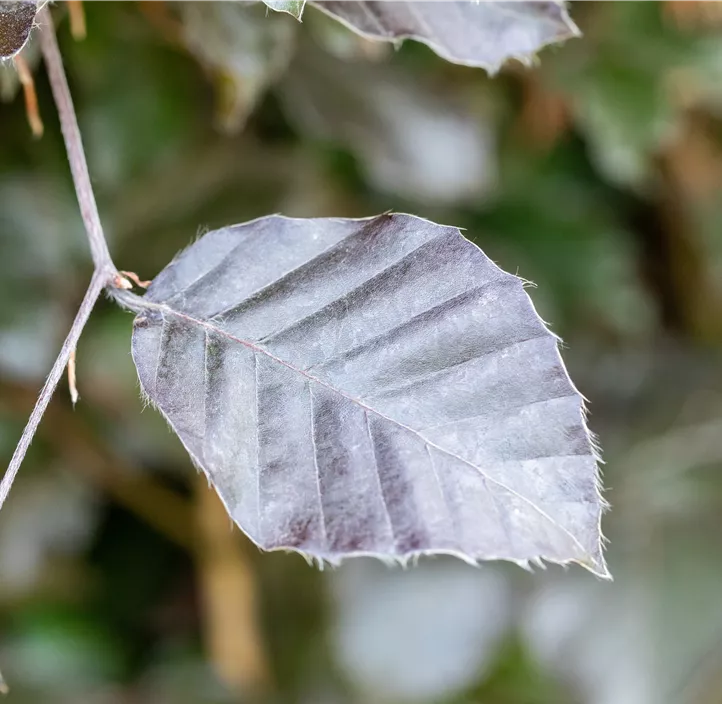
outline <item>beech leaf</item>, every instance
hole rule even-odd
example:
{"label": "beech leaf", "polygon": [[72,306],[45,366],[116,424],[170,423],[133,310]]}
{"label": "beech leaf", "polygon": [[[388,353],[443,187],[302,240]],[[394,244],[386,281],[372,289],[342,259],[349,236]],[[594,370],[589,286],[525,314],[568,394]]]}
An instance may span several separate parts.
{"label": "beech leaf", "polygon": [[32,28],[37,10],[37,6],[35,0],[13,0],[0,3],[0,59],[11,58],[21,51],[28,39]]}
{"label": "beech leaf", "polygon": [[221,497],[230,515],[259,548],[291,550],[334,564],[348,556],[369,555],[401,562],[422,554],[446,553],[470,562],[503,558],[526,566],[531,562],[580,563],[601,576],[607,576],[601,550],[599,523],[602,509],[596,457],[584,420],[582,399],[567,375],[554,336],[535,312],[522,280],[501,270],[457,230],[408,215],[388,214],[369,219],[293,219],[275,215],[208,233],[173,261],[153,282],[133,326],[132,352],[143,391],[161,411]]}
{"label": "beech leaf", "polygon": [[281,12],[290,14],[300,21],[301,20],[305,4],[305,0],[263,0],[266,6],[277,12]]}
{"label": "beech leaf", "polygon": [[579,31],[561,2],[549,1],[503,1],[443,0],[428,2],[332,0],[312,4],[367,38],[397,42],[407,39],[412,39],[426,44],[441,57],[454,63],[483,68],[495,73],[508,59],[517,59],[527,64],[542,47],[580,35]]}

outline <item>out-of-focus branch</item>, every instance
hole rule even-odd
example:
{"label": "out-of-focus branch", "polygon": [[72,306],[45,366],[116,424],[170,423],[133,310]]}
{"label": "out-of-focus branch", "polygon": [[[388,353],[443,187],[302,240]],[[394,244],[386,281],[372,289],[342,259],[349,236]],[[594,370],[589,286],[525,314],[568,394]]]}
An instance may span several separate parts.
{"label": "out-of-focus branch", "polygon": [[544,85],[540,76],[537,72],[530,72],[525,69],[521,69],[517,71],[522,93],[522,106],[516,125],[521,137],[538,149],[545,150],[551,149],[562,136],[570,129],[572,120],[571,106],[564,95],[549,88]]}
{"label": "out-of-focus branch", "polygon": [[33,77],[30,69],[22,54],[18,54],[13,59],[14,64],[23,90],[27,119],[34,137],[38,138],[42,136],[44,131],[44,126],[39,112],[37,96]]}
{"label": "out-of-focus branch", "polygon": [[667,255],[669,282],[673,291],[679,318],[683,330],[708,343],[718,345],[722,339],[722,302],[714,285],[702,239],[692,213],[694,207],[685,196],[684,185],[680,182],[678,171],[674,167],[672,153],[668,150],[660,155],[657,162],[659,179],[659,214],[663,239],[662,245]]}
{"label": "out-of-focus branch", "polygon": [[231,687],[247,696],[257,696],[269,689],[269,674],[263,642],[257,617],[257,594],[251,566],[240,542],[234,533],[226,511],[216,493],[209,485],[204,475],[199,475],[196,488],[196,512],[199,548],[196,554],[202,594],[206,646],[218,675]]}
{"label": "out-of-focus branch", "polygon": [[67,0],[70,22],[71,34],[75,40],[82,40],[86,38],[87,32],[85,14],[82,0]]}

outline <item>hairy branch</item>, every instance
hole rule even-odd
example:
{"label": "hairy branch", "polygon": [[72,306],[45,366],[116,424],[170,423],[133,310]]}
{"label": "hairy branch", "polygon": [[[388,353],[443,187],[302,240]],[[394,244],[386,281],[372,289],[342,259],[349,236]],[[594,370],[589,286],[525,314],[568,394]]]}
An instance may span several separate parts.
{"label": "hairy branch", "polygon": [[74,184],[94,264],[94,273],[71,329],[48,376],[6,472],[0,484],[0,509],[4,503],[43,415],[66,367],[74,354],[77,343],[96,301],[105,287],[111,292],[119,288],[128,288],[132,286],[116,269],[112,261],[104,235],[90,179],[78,124],[50,13],[46,6],[38,12],[37,19],[41,27],[39,34],[40,43],[52,91],[56,105]]}
{"label": "hairy branch", "polygon": [[110,286],[117,272],[110,255],[104,235],[90,179],[80,133],[70,92],[55,34],[52,18],[46,5],[38,14],[37,18],[41,27],[39,34],[40,43],[54,99],[58,113],[72,176],[96,271],[105,273],[107,282]]}
{"label": "hairy branch", "polygon": [[0,485],[0,509],[4,503],[34,435],[56,387],[62,376],[71,354],[75,347],[97,299],[105,287],[107,277],[101,272],[96,272],[93,276],[68,335],[40,393],[39,397]]}

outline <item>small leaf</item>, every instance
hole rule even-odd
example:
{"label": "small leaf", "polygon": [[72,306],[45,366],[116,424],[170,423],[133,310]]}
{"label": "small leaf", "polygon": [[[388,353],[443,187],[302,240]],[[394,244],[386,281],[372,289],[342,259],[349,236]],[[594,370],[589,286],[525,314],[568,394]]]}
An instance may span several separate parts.
{"label": "small leaf", "polygon": [[515,58],[527,64],[544,46],[579,35],[579,31],[569,16],[562,3],[553,1],[535,2],[460,1],[422,2],[332,0],[312,4],[340,21],[353,30],[369,38],[397,42],[409,38],[426,44],[441,57],[454,63],[484,68],[490,72],[496,72],[508,59]]}
{"label": "small leaf", "polygon": [[13,0],[0,3],[0,59],[11,58],[22,50],[29,37],[37,10],[36,0]]}
{"label": "small leaf", "polygon": [[554,338],[536,313],[520,279],[502,271],[456,229],[400,213],[362,220],[265,218],[207,233],[154,279],[133,329],[133,355],[143,390],[165,415],[193,458],[215,486],[231,516],[260,548],[298,551],[335,564],[345,556],[366,555],[403,560],[424,553],[448,553],[469,561],[504,558],[522,564],[542,558],[556,563],[576,562],[606,576],[600,545],[599,521],[601,510],[596,461],[583,417],[582,399],[567,376]]}
{"label": "small leaf", "polygon": [[300,21],[301,20],[306,0],[263,0],[265,5],[277,12],[284,12],[290,14]]}

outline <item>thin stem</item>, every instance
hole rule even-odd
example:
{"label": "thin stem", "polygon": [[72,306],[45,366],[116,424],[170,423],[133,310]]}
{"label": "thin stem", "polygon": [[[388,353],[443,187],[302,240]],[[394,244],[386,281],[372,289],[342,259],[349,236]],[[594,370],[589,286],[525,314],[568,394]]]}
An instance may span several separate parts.
{"label": "thin stem", "polygon": [[39,39],[53,95],[55,100],[74,184],[94,264],[94,273],[71,329],[49,374],[0,485],[0,509],[8,494],[42,417],[70,359],[74,354],[77,343],[97,299],[105,287],[112,293],[118,288],[131,287],[130,283],[118,273],[112,261],[104,235],[90,179],[79,129],[72,100],[56,38],[51,15],[46,5],[38,13],[36,18],[41,25]]}
{"label": "thin stem", "polygon": [[[40,26],[40,43],[57,109],[74,184],[93,260],[94,270],[92,278],[69,333],[44,385],[6,472],[0,483],[0,509],[4,503],[42,417],[66,367],[75,354],[75,348],[96,302],[105,287],[111,295],[132,287],[131,283],[117,271],[110,256],[94,195],[74,107],[55,33],[52,16],[46,5],[36,16]],[[129,296],[125,306],[140,310],[139,297]],[[75,389],[74,376],[74,367],[71,367],[71,392]]]}
{"label": "thin stem", "polygon": [[40,43],[52,91],[58,112],[72,176],[96,271],[105,273],[107,284],[112,285],[112,279],[117,273],[109,252],[103,231],[88,170],[80,133],[70,92],[56,38],[52,17],[46,4],[38,13],[37,19],[42,28],[39,34]]}
{"label": "thin stem", "polygon": [[33,410],[9,465],[0,485],[0,509],[4,503],[39,424],[46,410],[54,391],[62,377],[69,359],[76,346],[84,327],[97,300],[106,285],[107,273],[95,271],[68,335],[40,393],[38,400]]}

